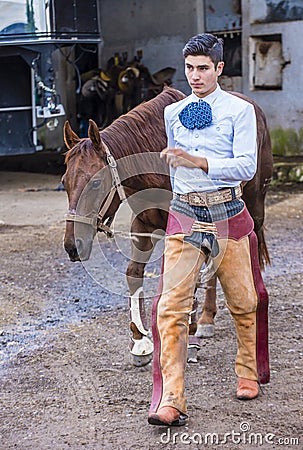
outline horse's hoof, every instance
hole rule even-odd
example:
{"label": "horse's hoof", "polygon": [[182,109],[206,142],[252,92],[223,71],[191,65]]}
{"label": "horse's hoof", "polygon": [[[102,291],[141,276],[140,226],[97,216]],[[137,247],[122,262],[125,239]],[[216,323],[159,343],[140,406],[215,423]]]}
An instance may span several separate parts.
{"label": "horse's hoof", "polygon": [[200,339],[194,335],[189,335],[188,349],[187,358],[187,362],[192,363],[197,363],[197,353],[200,349],[201,347],[200,343]]}
{"label": "horse's hoof", "polygon": [[153,356],[152,354],[139,356],[138,355],[134,355],[132,354],[133,361],[133,365],[137,367],[141,367],[146,365],[151,361]]}
{"label": "horse's hoof", "polygon": [[196,347],[189,347],[188,349],[187,358],[187,362],[190,363],[196,363],[198,362],[197,358],[197,354],[198,350]]}
{"label": "horse's hoof", "polygon": [[140,339],[132,339],[131,350],[131,354],[133,358],[133,364],[137,367],[145,366],[146,365],[152,360],[153,354],[153,348],[154,350],[153,344],[151,340],[148,336],[142,336],[142,338]]}
{"label": "horse's hoof", "polygon": [[195,334],[196,337],[203,338],[210,338],[214,336],[215,332],[215,326],[211,324],[198,324],[196,333]]}

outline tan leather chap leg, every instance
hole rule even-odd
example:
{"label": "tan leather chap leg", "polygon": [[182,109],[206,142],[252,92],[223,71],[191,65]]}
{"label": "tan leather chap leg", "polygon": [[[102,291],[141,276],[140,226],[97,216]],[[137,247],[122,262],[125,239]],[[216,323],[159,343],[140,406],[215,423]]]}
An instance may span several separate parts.
{"label": "tan leather chap leg", "polygon": [[258,380],[256,344],[257,338],[257,319],[256,314],[258,299],[252,271],[249,238],[245,237],[238,241],[230,239],[225,239],[219,240],[220,252],[215,261],[216,266],[218,265],[217,271],[223,291],[225,295],[227,305],[234,319],[237,337],[238,349],[236,360],[235,368],[237,376],[253,380]]}
{"label": "tan leather chap leg", "polygon": [[161,294],[154,302],[153,334],[155,346],[153,373],[154,388],[150,412],[156,412],[160,407],[167,406],[174,407],[184,414],[186,413],[186,401],[184,393],[184,375],[187,357],[188,331],[189,316],[191,311],[197,277],[202,264],[205,259],[205,254],[189,243],[183,241],[184,234],[176,234],[166,237],[163,261],[163,269]]}

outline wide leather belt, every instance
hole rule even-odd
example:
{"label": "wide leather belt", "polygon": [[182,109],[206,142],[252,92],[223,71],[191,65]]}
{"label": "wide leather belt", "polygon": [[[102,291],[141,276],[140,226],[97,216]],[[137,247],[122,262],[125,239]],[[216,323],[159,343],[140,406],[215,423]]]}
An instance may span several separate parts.
{"label": "wide leather belt", "polygon": [[210,192],[192,192],[185,194],[174,194],[175,199],[176,197],[192,206],[201,206],[210,207],[222,203],[231,201],[235,199],[239,199],[242,194],[241,186],[239,185],[233,188],[227,188],[216,191]]}

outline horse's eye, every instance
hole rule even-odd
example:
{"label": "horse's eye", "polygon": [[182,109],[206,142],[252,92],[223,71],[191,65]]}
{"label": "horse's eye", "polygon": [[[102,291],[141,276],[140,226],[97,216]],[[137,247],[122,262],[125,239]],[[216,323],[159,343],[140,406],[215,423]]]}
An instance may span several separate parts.
{"label": "horse's eye", "polygon": [[97,189],[99,188],[101,184],[101,180],[94,180],[92,183],[92,187],[93,189]]}

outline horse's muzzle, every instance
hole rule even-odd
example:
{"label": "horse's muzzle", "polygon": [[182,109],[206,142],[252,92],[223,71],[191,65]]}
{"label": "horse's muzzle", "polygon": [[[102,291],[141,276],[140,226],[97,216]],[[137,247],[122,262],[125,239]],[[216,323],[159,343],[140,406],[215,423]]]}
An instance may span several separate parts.
{"label": "horse's muzzle", "polygon": [[72,246],[64,245],[65,250],[68,254],[70,259],[72,262],[76,262],[81,260],[76,247],[74,246]]}
{"label": "horse's muzzle", "polygon": [[78,237],[77,239],[73,240],[67,240],[67,238],[64,242],[64,247],[69,256],[69,257],[72,262],[81,261],[87,261],[90,257],[92,249],[92,241],[91,239],[87,239],[83,240],[82,238]]}

